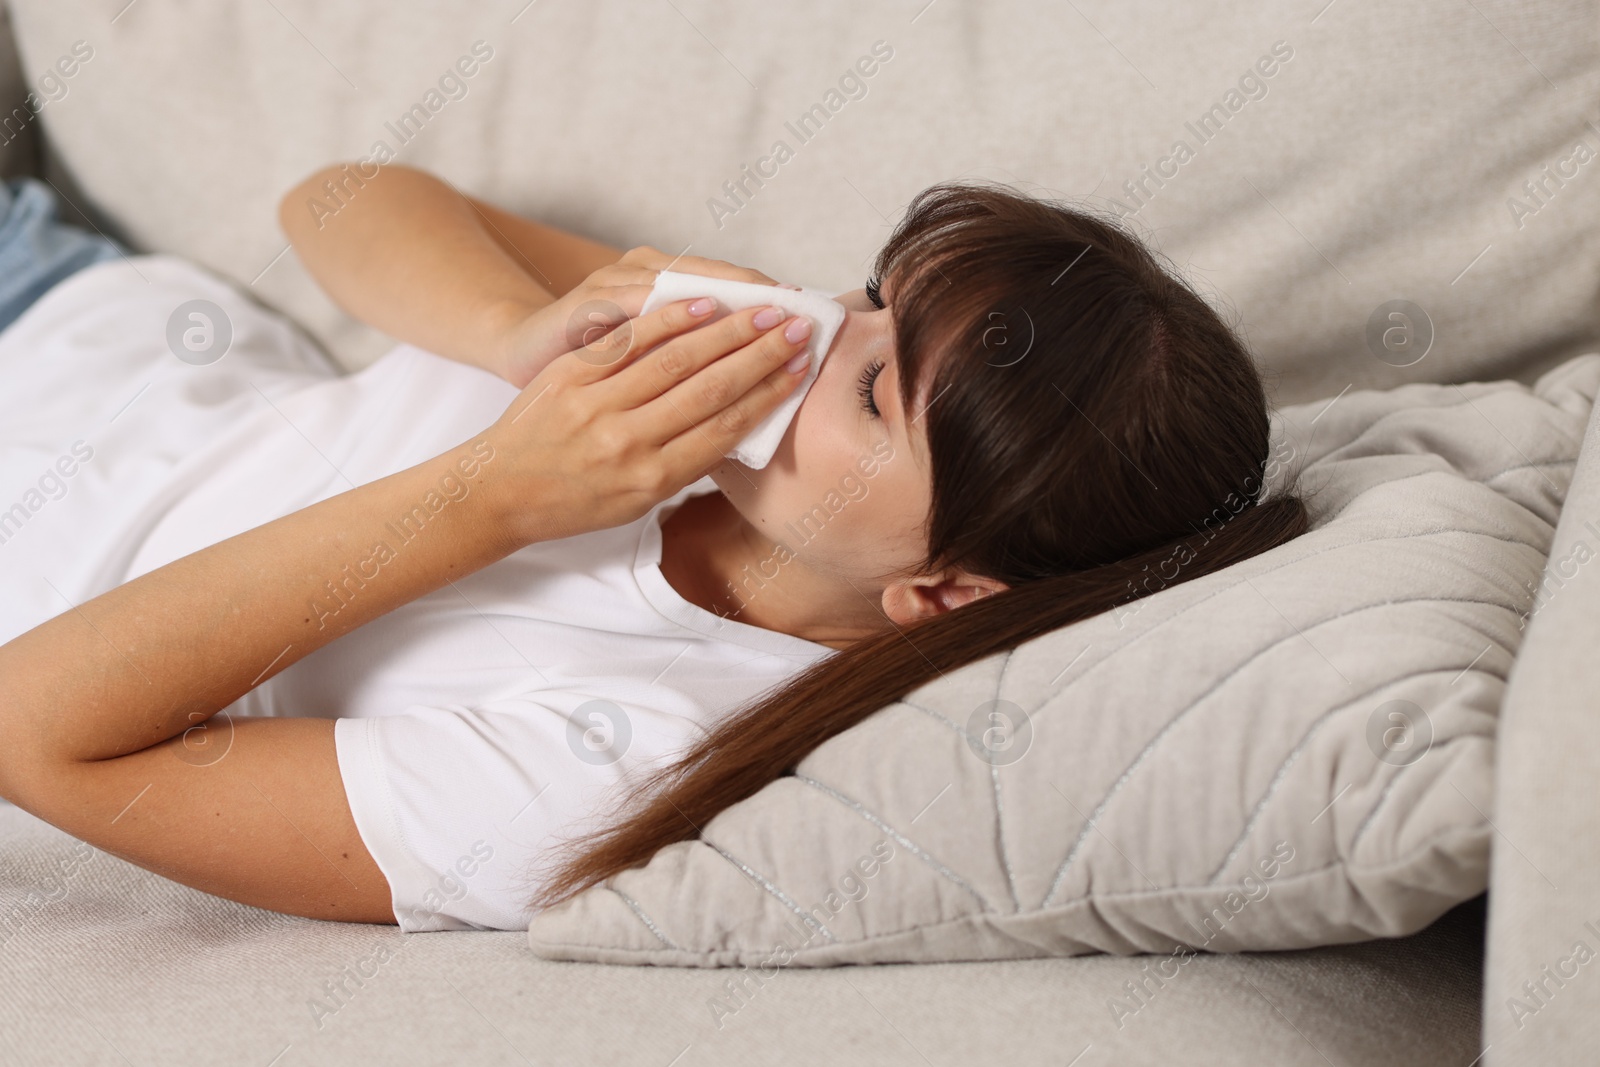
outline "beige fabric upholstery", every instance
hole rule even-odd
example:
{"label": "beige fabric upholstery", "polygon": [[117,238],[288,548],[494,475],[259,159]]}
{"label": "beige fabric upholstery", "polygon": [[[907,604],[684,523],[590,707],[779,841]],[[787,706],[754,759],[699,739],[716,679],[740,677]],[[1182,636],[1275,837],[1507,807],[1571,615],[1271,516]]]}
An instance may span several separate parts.
{"label": "beige fabric upholstery", "polygon": [[[931,5],[660,3],[439,4],[405,10],[298,0],[175,8],[116,0],[13,0],[25,71],[43,71],[81,38],[97,52],[42,123],[97,219],[121,223],[138,250],[180,253],[239,281],[301,322],[350,368],[370,362],[388,343],[339,315],[298,266],[275,222],[278,199],[310,170],[340,159],[370,158],[381,140],[399,161],[437,171],[469,193],[622,247],[642,243],[759,266],[775,277],[829,290],[853,289],[910,196],[934,181],[968,175],[1139,210],[1136,225],[1224,307],[1235,309],[1284,403],[1405,382],[1532,378],[1564,358],[1600,348],[1600,269],[1587,236],[1600,208],[1599,163],[1562,165],[1580,141],[1600,152],[1600,132],[1586,124],[1600,88],[1593,0],[1336,4],[1304,11],[1234,3],[1046,5],[1029,0],[943,0]],[[1375,358],[1366,336],[1374,311],[1395,298],[1421,305],[1437,337],[1422,361],[1401,369]],[[438,85],[478,40],[493,53],[450,99]],[[1510,208],[1528,180],[1548,183],[1548,204],[1531,215]],[[803,141],[789,129],[814,105],[829,117]],[[391,129],[416,104],[426,121],[404,144]],[[749,192],[720,213],[707,206],[741,178]],[[774,175],[759,186],[742,174],[744,165]],[[1192,155],[1163,163],[1181,138]],[[1123,184],[1145,182],[1142,208]],[[874,41],[893,57],[872,66]],[[1158,187],[1144,169],[1174,174]]]}
{"label": "beige fabric upholstery", "polygon": [[1489,977],[1485,997],[1485,1034],[1490,1065],[1579,1062],[1600,1044],[1600,983],[1591,980],[1600,966],[1600,898],[1596,895],[1600,808],[1593,799],[1600,772],[1600,682],[1596,653],[1600,643],[1600,439],[1600,419],[1591,419],[1583,454],[1572,481],[1527,634],[1525,651],[1513,670],[1503,710],[1497,785]]}
{"label": "beige fabric upholstery", "polygon": [[[384,127],[422,99],[475,39],[498,55],[469,83],[470,96],[444,104],[397,158],[442,173],[467,192],[623,247],[647,243],[761,266],[778,277],[836,290],[858,285],[866,263],[909,196],[952,175],[1006,179],[1043,193],[1117,195],[1282,40],[1296,51],[1139,212],[1140,226],[1206,289],[1235,310],[1286,404],[1353,388],[1517,377],[1597,348],[1591,163],[1557,184],[1543,170],[1600,143],[1588,121],[1600,79],[1594,0],[1427,0],[1407,5],[1038,5],[1027,0],[771,7],[716,1],[438,4],[409,7],[275,0],[271,4],[163,5],[152,0],[11,0],[22,58],[0,55],[0,81],[35,78],[84,39],[97,55],[74,79],[71,95],[44,110],[52,178],[95,222],[143,251],[170,251],[199,260],[288,312],[352,368],[367,364],[389,341],[340,315],[303,274],[274,223],[280,193],[314,167],[398,142]],[[1121,1031],[1096,1030],[1105,990],[1135,976],[1141,960],[1112,958],[788,972],[719,1031],[693,1031],[726,973],[553,964],[531,957],[520,934],[414,938],[393,981],[363,988],[318,1039],[297,1028],[312,987],[400,942],[391,931],[319,925],[224,904],[103,857],[104,882],[80,881],[0,952],[0,1046],[18,1062],[267,1062],[290,1046],[311,1061],[1470,1063],[1476,1054],[1477,955],[1470,929],[1332,949],[1194,960],[1168,1004],[1153,1002]],[[9,908],[71,843],[1,806],[0,902]],[[1574,625],[1574,654],[1523,685],[1570,711],[1534,744],[1578,760],[1590,632]],[[1373,356],[1365,334],[1373,311],[1390,299],[1412,299],[1430,314],[1437,340],[1418,364],[1395,368]],[[882,39],[896,50],[803,145],[785,126]],[[783,138],[795,156],[718,226],[706,203]],[[1505,957],[1522,982],[1570,913],[1539,935],[1540,898],[1495,896],[1500,918],[1530,925],[1528,960]],[[1591,1041],[1575,1015],[1540,1028],[1541,1056],[1581,1059]],[[1594,883],[1583,846],[1537,863],[1572,892]],[[1593,807],[1580,785],[1557,799],[1576,818]],[[29,164],[0,148],[0,173]],[[1540,206],[1514,222],[1511,198]]]}
{"label": "beige fabric upholstery", "polygon": [[752,1064],[891,1065],[1029,1063],[1155,1067],[1235,1067],[1242,1062],[1307,1067],[1349,1063],[1368,1067],[1463,1066],[1476,1057],[1482,932],[1481,897],[1415,937],[1303,952],[1193,957],[1169,981],[1148,975],[1159,956],[789,970],[764,983],[737,972],[550,962],[531,955],[522,932],[401,934],[390,927],[325,923],[244,907],[176,884],[82,845],[12,806],[0,804],[0,1058],[10,1067],[86,1064],[209,1067],[218,1064],[469,1064],[480,1067],[550,1064],[748,1067]]}

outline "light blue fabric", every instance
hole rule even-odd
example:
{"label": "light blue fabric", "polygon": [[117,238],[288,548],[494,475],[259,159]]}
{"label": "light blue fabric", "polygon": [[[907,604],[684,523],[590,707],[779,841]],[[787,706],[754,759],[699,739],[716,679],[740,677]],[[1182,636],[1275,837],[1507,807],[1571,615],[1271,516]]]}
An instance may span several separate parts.
{"label": "light blue fabric", "polygon": [[0,331],[7,327],[51,287],[77,271],[98,262],[128,254],[122,246],[111,239],[58,221],[56,194],[49,184],[28,176],[0,182]]}

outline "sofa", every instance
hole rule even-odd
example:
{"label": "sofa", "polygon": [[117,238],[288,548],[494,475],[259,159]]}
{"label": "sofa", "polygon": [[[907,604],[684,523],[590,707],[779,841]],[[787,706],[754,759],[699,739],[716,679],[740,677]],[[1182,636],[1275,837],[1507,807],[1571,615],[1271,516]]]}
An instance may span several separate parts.
{"label": "sofa", "polygon": [[[275,221],[281,194],[319,165],[386,154],[506,208],[611,243],[723,258],[826,291],[854,288],[905,202],[932,181],[970,175],[1099,205],[1128,219],[1241,325],[1279,406],[1420,383],[1523,382],[1600,347],[1599,131],[1600,3],[1427,0],[1401,8],[1317,3],[1296,11],[1209,0],[1191,5],[935,0],[864,8],[856,4],[430,2],[406,10],[297,0],[181,8],[144,0],[6,0],[0,41],[0,175],[36,174],[57,188],[67,217],[142,251],[187,256],[299,325],[348,371],[364,367],[395,343],[335,308],[300,267]],[[1575,942],[1600,945],[1593,775],[1600,767],[1600,724],[1590,712],[1599,687],[1600,589],[1585,568],[1531,618],[1499,709],[1489,889],[1409,935],[1297,950],[1204,953],[1130,1019],[1107,1009],[1143,971],[1138,955],[798,968],[729,1001],[739,977],[717,968],[638,967],[540,958],[521,931],[401,934],[392,927],[326,923],[254,909],[192,890],[93,849],[12,806],[0,803],[0,1060],[15,1064],[608,1063],[1498,1064],[1587,1062],[1600,1032],[1600,986],[1573,963]],[[1600,430],[1591,422],[1548,553],[1554,567],[1600,516]],[[1402,356],[1371,340],[1374,312],[1402,298],[1427,313],[1429,345]],[[467,53],[476,69],[415,109]],[[832,92],[870,54],[875,72]],[[1174,140],[1198,143],[1179,162]]]}

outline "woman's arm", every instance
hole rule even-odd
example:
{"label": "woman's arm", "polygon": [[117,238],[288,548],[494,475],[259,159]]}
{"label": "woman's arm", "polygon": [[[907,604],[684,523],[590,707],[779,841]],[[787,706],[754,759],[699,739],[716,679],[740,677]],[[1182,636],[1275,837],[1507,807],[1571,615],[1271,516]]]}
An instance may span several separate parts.
{"label": "woman's arm", "polygon": [[508,212],[476,198],[460,194],[473,206],[482,222],[499,245],[538,280],[543,288],[560,297],[582,283],[588,275],[602,267],[615,263],[625,254],[623,250]]}
{"label": "woman's arm", "polygon": [[571,356],[521,392],[493,427],[439,456],[206,547],[95,597],[0,645],[0,796],[79,839],[182,883],[234,900],[291,914],[344,921],[393,922],[389,885],[358,834],[342,785],[331,719],[321,718],[212,719],[250,689],[345,633],[528,545],[631,522],[705,472],[781,402],[805,372],[782,368],[806,343],[754,325],[757,308],[742,310],[698,329],[711,308],[695,316],[684,299],[642,316],[587,359]]}
{"label": "woman's arm", "polygon": [[434,175],[395,163],[364,170],[357,164],[339,164],[318,170],[291,189],[279,203],[280,223],[307,270],[342,309],[392,337],[505,377],[509,335],[517,325],[582,282],[591,272],[622,258],[621,250],[517,216],[467,196]]}
{"label": "woman's arm", "polygon": [[[49,823],[132,862],[205,891],[261,907],[316,918],[392,923],[388,884],[359,837],[342,788],[330,719],[284,718],[210,721],[214,714],[263,681],[339,636],[519,548],[508,536],[494,447],[483,437],[440,456],[326,500],[172,562],[71,609],[0,647],[0,794]],[[398,541],[393,528],[404,518],[419,532],[408,542]]]}

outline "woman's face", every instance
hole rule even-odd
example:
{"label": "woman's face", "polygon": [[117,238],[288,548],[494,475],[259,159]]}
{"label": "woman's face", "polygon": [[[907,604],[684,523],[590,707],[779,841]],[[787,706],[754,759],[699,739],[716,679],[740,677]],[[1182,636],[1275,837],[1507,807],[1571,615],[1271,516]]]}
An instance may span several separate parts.
{"label": "woman's face", "polygon": [[[711,472],[719,488],[752,527],[782,548],[762,569],[765,579],[797,566],[823,577],[850,581],[875,604],[888,578],[920,562],[927,547],[923,528],[932,496],[921,406],[901,407],[892,314],[875,306],[862,288],[837,297],[848,313],[820,369],[768,465],[758,470],[729,459]],[[878,415],[870,411],[861,394],[864,374]]]}

